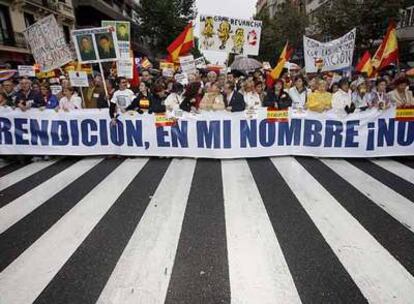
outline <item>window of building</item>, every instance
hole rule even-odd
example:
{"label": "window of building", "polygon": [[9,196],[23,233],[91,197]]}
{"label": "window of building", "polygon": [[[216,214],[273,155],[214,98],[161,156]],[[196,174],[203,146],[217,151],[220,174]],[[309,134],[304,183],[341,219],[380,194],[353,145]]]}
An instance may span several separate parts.
{"label": "window of building", "polygon": [[8,7],[1,5],[0,6],[0,44],[5,44],[10,45],[13,41],[13,34],[10,17],[9,11]]}
{"label": "window of building", "polygon": [[66,42],[69,43],[70,43],[70,31],[69,26],[63,25],[63,31],[65,39]]}
{"label": "window of building", "polygon": [[34,16],[35,15],[30,14],[25,12],[24,14],[24,18],[26,27],[28,27],[35,23],[36,22]]}

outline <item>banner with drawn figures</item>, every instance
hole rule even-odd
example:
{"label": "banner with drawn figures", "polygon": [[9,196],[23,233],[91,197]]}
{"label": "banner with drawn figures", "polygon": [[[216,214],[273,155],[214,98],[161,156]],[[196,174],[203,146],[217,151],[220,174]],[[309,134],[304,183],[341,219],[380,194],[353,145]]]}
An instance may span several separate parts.
{"label": "banner with drawn figures", "polygon": [[119,60],[120,56],[117,37],[115,29],[111,26],[109,27],[94,28],[75,30],[72,31],[72,35],[79,63],[94,63],[115,61]]}
{"label": "banner with drawn figures", "polygon": [[42,73],[59,68],[69,62],[73,60],[72,52],[66,42],[63,30],[58,25],[54,16],[55,15],[49,15],[30,26],[23,32],[26,40],[32,52],[33,57],[36,63],[40,65]]}
{"label": "banner with drawn figures", "polygon": [[355,46],[356,32],[356,28],[338,39],[324,43],[304,36],[303,42],[304,46],[304,52],[306,73],[315,73],[319,70],[323,72],[348,68],[352,66],[353,55]]}
{"label": "banner with drawn figures", "polygon": [[108,20],[104,20],[100,23],[102,27],[112,27],[115,29],[120,53],[120,57],[126,60],[129,60],[130,56],[130,44],[131,30],[131,26],[129,21],[120,21]]}
{"label": "banner with drawn figures", "polygon": [[204,15],[200,15],[200,38],[199,47],[203,50],[220,51],[222,52],[257,56],[259,52],[262,23],[261,21],[240,19],[220,16]]}
{"label": "banner with drawn figures", "polygon": [[112,126],[108,111],[89,109],[70,112],[34,109],[24,112],[10,108],[0,108],[0,154],[57,155],[105,155],[116,154],[120,155],[213,158],[235,158],[266,157],[288,155],[303,155],[321,157],[363,157],[414,156],[414,117],[409,113],[402,113],[404,119],[398,121],[395,107],[384,111],[373,109],[348,115],[331,112],[324,113],[287,111],[281,112],[274,109],[259,108],[254,116],[244,112],[235,113],[219,112],[183,113],[179,116],[141,114],[128,112],[119,116],[117,124]]}

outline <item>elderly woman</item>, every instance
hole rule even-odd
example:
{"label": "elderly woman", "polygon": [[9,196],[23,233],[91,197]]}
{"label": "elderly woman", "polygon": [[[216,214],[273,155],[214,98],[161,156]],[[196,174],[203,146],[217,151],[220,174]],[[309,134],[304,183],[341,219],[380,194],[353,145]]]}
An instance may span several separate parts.
{"label": "elderly woman", "polygon": [[399,77],[401,78],[397,78],[394,82],[395,89],[389,93],[391,99],[399,108],[410,107],[414,106],[414,102],[413,93],[410,91],[408,89],[409,82],[407,78],[403,77]]}
{"label": "elderly woman", "polygon": [[356,89],[352,94],[352,101],[355,105],[356,109],[361,109],[359,110],[363,111],[371,107],[374,95],[370,92],[368,92],[368,88],[365,79],[361,79],[356,82]]}
{"label": "elderly woman", "polygon": [[224,110],[225,106],[223,96],[220,92],[220,89],[218,83],[212,83],[209,88],[208,91],[201,100],[199,108],[202,110],[206,110],[208,111],[213,110],[215,111],[220,110]]}
{"label": "elderly woman", "polygon": [[372,106],[377,108],[381,110],[386,109],[387,109],[393,104],[389,95],[386,91],[387,87],[387,81],[383,78],[381,78],[377,80],[376,85],[376,91],[372,92],[373,95]]}
{"label": "elderly woman", "polygon": [[306,105],[309,110],[316,112],[323,112],[332,108],[332,94],[327,91],[328,84],[325,80],[321,80],[318,85],[318,89],[316,91],[309,94],[308,101]]}
{"label": "elderly woman", "polygon": [[352,103],[352,93],[350,90],[349,83],[348,79],[344,78],[339,81],[339,89],[332,97],[332,107],[336,112],[341,113],[345,112],[346,113],[353,113],[355,110],[355,104]]}
{"label": "elderly woman", "polygon": [[247,80],[244,86],[244,98],[246,105],[246,107],[250,109],[257,108],[261,106],[261,102],[260,97],[257,93],[254,88],[254,82],[251,80]]}

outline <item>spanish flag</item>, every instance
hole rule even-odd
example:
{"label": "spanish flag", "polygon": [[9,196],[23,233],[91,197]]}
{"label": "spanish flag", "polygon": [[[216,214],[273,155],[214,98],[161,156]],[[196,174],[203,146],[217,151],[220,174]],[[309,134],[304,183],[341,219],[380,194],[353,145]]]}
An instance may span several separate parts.
{"label": "spanish flag", "polygon": [[399,58],[398,49],[398,44],[396,27],[396,23],[392,21],[389,25],[384,39],[382,43],[375,54],[372,61],[373,66],[376,70],[380,70],[394,62],[398,62]]}
{"label": "spanish flag", "polygon": [[369,52],[370,51],[366,51],[361,59],[355,68],[357,72],[364,73],[366,73],[368,77],[372,77],[371,76],[373,72],[373,66],[371,60],[371,56]]}
{"label": "spanish flag", "polygon": [[167,49],[171,57],[172,61],[173,62],[178,59],[179,56],[188,54],[193,47],[194,46],[194,42],[193,27],[192,23],[190,22],[185,28],[183,32],[175,39]]}
{"label": "spanish flag", "polygon": [[287,61],[289,61],[290,57],[292,56],[293,50],[289,45],[288,42],[287,42],[279,58],[278,64],[276,66],[271,72],[270,74],[272,79],[275,80],[279,78],[281,73],[282,73],[284,66]]}

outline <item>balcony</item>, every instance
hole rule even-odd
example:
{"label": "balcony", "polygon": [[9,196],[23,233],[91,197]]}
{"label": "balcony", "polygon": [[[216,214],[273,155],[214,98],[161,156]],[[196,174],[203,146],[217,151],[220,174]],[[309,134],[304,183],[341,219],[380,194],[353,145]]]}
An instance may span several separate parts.
{"label": "balcony", "polygon": [[2,29],[0,29],[0,50],[12,51],[24,53],[30,53],[30,52],[27,46],[25,38],[23,33],[19,32],[10,33],[13,35],[5,35],[2,33]]}

